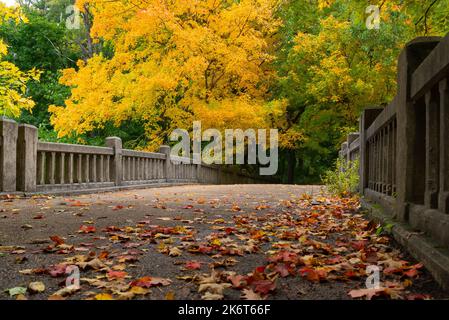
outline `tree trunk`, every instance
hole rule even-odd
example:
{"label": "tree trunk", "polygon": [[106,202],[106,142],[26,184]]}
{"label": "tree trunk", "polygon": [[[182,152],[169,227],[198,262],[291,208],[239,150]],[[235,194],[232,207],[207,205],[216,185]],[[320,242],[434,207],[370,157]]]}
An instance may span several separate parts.
{"label": "tree trunk", "polygon": [[94,53],[94,47],[93,40],[90,33],[91,27],[92,27],[91,14],[89,10],[88,4],[84,4],[84,11],[82,14],[83,21],[85,29],[86,45],[85,52],[84,50],[85,57],[85,61],[89,60],[88,59],[93,57]]}

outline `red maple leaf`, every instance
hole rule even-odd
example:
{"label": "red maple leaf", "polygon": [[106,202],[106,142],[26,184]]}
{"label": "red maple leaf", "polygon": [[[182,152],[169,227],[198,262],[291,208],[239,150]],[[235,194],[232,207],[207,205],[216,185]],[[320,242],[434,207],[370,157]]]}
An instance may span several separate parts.
{"label": "red maple leaf", "polygon": [[404,272],[403,274],[411,278],[413,278],[417,276],[418,274],[418,270],[414,268],[413,268],[409,270]]}
{"label": "red maple leaf", "polygon": [[50,236],[50,239],[58,245],[64,244],[64,240],[59,236],[57,235],[53,235],[55,236]]}
{"label": "red maple leaf", "polygon": [[228,279],[232,283],[233,287],[238,288],[238,289],[244,287],[246,284],[246,280],[247,276],[239,275],[235,275],[233,276],[229,276]]}
{"label": "red maple leaf", "polygon": [[252,284],[254,287],[254,291],[260,293],[264,295],[268,294],[269,292],[275,290],[276,286],[277,285],[273,282],[269,280],[256,280],[258,281],[254,281]]}
{"label": "red maple leaf", "polygon": [[359,251],[365,248],[365,246],[367,243],[367,241],[365,240],[361,240],[357,241],[353,241],[350,243],[353,248]]}
{"label": "red maple leaf", "polygon": [[58,265],[53,265],[48,268],[48,273],[53,277],[58,277],[64,275],[65,275],[67,266],[64,264],[56,264]]}
{"label": "red maple leaf", "polygon": [[298,257],[296,253],[283,250],[283,251],[278,252],[277,254],[269,258],[268,260],[272,262],[283,262],[298,263],[299,261]]}
{"label": "red maple leaf", "polygon": [[195,270],[200,269],[201,267],[201,263],[197,261],[187,261],[185,264],[186,269]]}
{"label": "red maple leaf", "polygon": [[283,277],[287,277],[290,273],[289,268],[284,264],[278,264],[274,269],[274,271],[280,274],[282,278]]}
{"label": "red maple leaf", "polygon": [[82,225],[79,230],[78,232],[81,233],[92,233],[96,232],[96,228],[94,226],[90,226]]}
{"label": "red maple leaf", "polygon": [[118,279],[123,279],[127,274],[127,273],[123,271],[119,271],[109,270],[107,274],[107,276],[109,280]]}
{"label": "red maple leaf", "polygon": [[163,285],[164,286],[171,284],[171,280],[162,278],[152,277],[146,276],[141,278],[140,278],[131,282],[130,286],[136,286],[145,288],[149,288],[153,286]]}
{"label": "red maple leaf", "polygon": [[314,282],[318,282],[321,280],[326,279],[327,276],[327,272],[323,270],[316,270],[308,267],[304,267],[300,269],[299,270],[300,274],[308,280]]}

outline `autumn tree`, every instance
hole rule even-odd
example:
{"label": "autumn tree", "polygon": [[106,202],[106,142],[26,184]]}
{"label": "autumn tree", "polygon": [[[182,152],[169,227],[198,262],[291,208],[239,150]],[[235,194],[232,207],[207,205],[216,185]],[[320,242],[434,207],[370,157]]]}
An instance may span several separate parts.
{"label": "autumn tree", "polygon": [[91,32],[95,40],[111,41],[115,50],[112,59],[97,53],[86,62],[78,62],[78,69],[65,69],[61,82],[73,88],[71,97],[65,102],[65,106],[52,106],[49,110],[53,113],[52,122],[60,136],[85,133],[112,123],[117,126],[130,119],[141,120],[145,131],[145,147],[154,148],[161,144],[173,128],[190,128],[193,120],[202,120],[203,128],[212,127],[221,129],[230,125],[235,128],[255,128],[265,126],[267,117],[276,113],[281,103],[265,103],[274,73],[270,66],[273,59],[271,41],[280,23],[273,14],[276,3],[272,0],[259,0],[225,1],[207,0],[191,2],[180,0],[170,1],[142,0],[131,3],[127,1],[117,1],[109,2],[92,0],[76,2],[81,9],[87,5],[94,18]]}
{"label": "autumn tree", "polygon": [[[278,67],[278,79],[275,91],[275,99],[283,99],[287,101],[286,117],[289,121],[280,129],[295,133],[302,138],[290,145],[286,145],[289,167],[286,173],[289,182],[293,182],[293,176],[300,178],[299,182],[313,182],[318,180],[321,172],[332,163],[337,154],[337,150],[343,138],[348,132],[356,129],[358,115],[364,107],[372,105],[383,106],[391,100],[396,90],[396,63],[400,51],[406,43],[415,37],[424,33],[419,20],[426,10],[418,6],[418,1],[372,1],[368,3],[363,1],[333,0],[312,2],[304,0],[292,0],[285,3],[279,12],[284,22],[281,32]],[[429,11],[427,15],[427,29],[437,35],[445,33],[439,22],[449,15]],[[380,12],[380,29],[369,29],[366,25],[368,4],[378,5]],[[299,174],[293,175],[293,168],[299,169]]]}
{"label": "autumn tree", "polygon": [[[18,117],[22,110],[31,110],[35,104],[30,97],[26,97],[26,83],[30,80],[39,78],[39,73],[35,68],[27,72],[23,72],[16,66],[13,63],[3,60],[8,51],[7,45],[0,37],[0,114],[4,116],[14,117]],[[19,8],[8,8],[0,1],[0,25],[12,21],[17,23],[24,19]]]}

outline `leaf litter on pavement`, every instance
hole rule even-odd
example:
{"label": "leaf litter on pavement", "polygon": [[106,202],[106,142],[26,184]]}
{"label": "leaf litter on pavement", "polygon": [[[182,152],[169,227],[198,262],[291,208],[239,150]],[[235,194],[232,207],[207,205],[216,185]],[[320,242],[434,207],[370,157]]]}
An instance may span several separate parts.
{"label": "leaf litter on pavement", "polygon": [[[45,292],[49,299],[65,299],[79,293],[83,299],[116,300],[143,298],[152,294],[152,290],[171,286],[175,279],[194,284],[201,299],[209,300],[226,299],[230,290],[238,291],[241,299],[256,300],[275,298],[280,279],[301,278],[313,284],[319,284],[333,282],[354,285],[348,292],[348,298],[430,299],[430,295],[412,294],[409,289],[420,275],[423,266],[405,261],[400,251],[390,244],[390,238],[379,231],[379,225],[365,219],[359,211],[359,201],[355,198],[341,198],[326,196],[312,197],[306,194],[286,200],[279,200],[277,204],[260,202],[252,205],[249,197],[240,203],[226,199],[191,198],[190,204],[170,208],[168,199],[158,198],[149,206],[170,214],[149,215],[146,219],[131,224],[98,228],[94,221],[84,220],[78,230],[73,230],[71,237],[88,237],[89,241],[105,239],[110,245],[97,246],[90,242],[71,244],[69,236],[49,235],[50,242],[33,253],[58,255],[60,262],[46,266],[21,270],[20,274],[41,276],[41,281],[32,281],[28,285],[5,289],[12,297],[26,299],[28,295]],[[166,279],[154,274],[134,277],[130,271],[138,266],[142,257],[150,251],[172,258],[174,265],[179,265],[179,272]],[[367,289],[364,285],[367,275],[366,270],[369,265],[379,266],[382,283],[377,288]],[[242,273],[239,268],[241,261],[251,255],[263,255],[263,263],[254,265],[251,272]],[[45,285],[45,277],[60,278],[60,289],[50,293]],[[74,266],[78,267],[80,274],[79,285],[73,284],[66,286],[66,280]],[[88,211],[89,203],[69,198],[64,205]],[[0,252],[11,254],[24,251],[22,247],[0,247]],[[124,209],[133,210],[132,205],[120,204],[111,207],[119,215]],[[186,209],[196,214],[194,219],[186,219],[181,216]],[[164,298],[171,300],[177,298],[176,292],[167,290]],[[222,214],[208,215],[208,208],[219,209]],[[208,233],[199,232],[198,225],[207,226]]]}

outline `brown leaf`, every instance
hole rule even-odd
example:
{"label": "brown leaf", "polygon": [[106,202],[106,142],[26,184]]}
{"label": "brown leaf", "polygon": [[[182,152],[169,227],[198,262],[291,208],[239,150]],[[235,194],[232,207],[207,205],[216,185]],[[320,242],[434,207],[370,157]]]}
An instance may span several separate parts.
{"label": "brown leaf", "polygon": [[71,286],[67,286],[55,292],[52,296],[58,296],[65,297],[73,294],[80,290],[80,287],[75,285],[69,285]]}
{"label": "brown leaf", "polygon": [[173,247],[171,248],[170,248],[169,252],[169,256],[180,256],[182,254],[182,250],[181,250],[177,247]]}
{"label": "brown leaf", "polygon": [[383,287],[379,288],[373,288],[363,289],[351,290],[349,293],[349,295],[353,298],[357,298],[366,297],[367,300],[371,300],[372,297],[377,295],[380,293],[385,291],[385,288],[381,288]]}
{"label": "brown leaf", "polygon": [[224,298],[224,296],[219,294],[209,293],[211,292],[207,292],[200,298],[203,300],[220,300]]}
{"label": "brown leaf", "polygon": [[263,298],[257,293],[250,289],[243,289],[241,298],[247,300],[263,300]]}
{"label": "brown leaf", "polygon": [[215,294],[223,295],[223,291],[227,288],[231,288],[231,284],[225,283],[219,283],[221,284],[215,283],[206,283],[204,284],[200,284],[198,291],[200,293],[207,291],[208,291]]}

